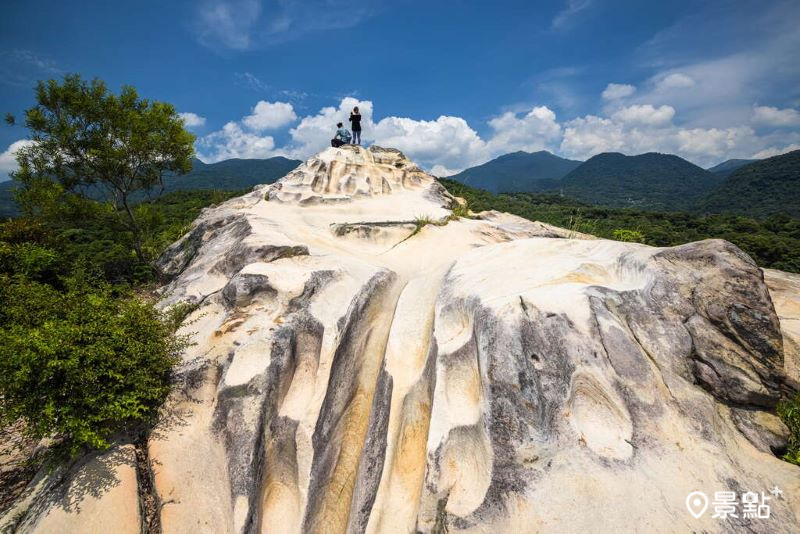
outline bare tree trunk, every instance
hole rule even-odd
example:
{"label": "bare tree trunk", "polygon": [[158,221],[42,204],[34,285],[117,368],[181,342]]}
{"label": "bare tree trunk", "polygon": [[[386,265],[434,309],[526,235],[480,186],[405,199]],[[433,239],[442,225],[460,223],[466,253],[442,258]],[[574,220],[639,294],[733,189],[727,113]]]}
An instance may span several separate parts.
{"label": "bare tree trunk", "polygon": [[133,237],[133,248],[138,260],[142,263],[148,263],[142,251],[142,246],[141,231],[136,221],[128,202],[126,193],[122,193],[121,198],[122,203],[129,220],[130,229],[131,229]]}

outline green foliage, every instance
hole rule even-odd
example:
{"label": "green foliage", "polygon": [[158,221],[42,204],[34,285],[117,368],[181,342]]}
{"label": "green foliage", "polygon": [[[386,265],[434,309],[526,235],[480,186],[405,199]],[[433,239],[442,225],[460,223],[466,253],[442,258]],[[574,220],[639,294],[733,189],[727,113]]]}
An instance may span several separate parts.
{"label": "green foliage", "polygon": [[462,204],[458,203],[452,207],[452,212],[451,217],[455,219],[460,218],[469,218],[469,204],[467,203]]}
{"label": "green foliage", "polygon": [[569,173],[556,186],[569,196],[597,205],[622,208],[629,207],[668,211],[686,210],[694,206],[694,202],[706,195],[721,183],[722,177],[709,172],[675,155],[651,153],[634,156],[627,156],[617,153],[604,153],[593,157]]}
{"label": "green foliage", "polygon": [[177,330],[191,313],[198,309],[199,305],[200,304],[184,302],[180,302],[168,308],[164,313],[164,319],[171,328],[173,330]]}
{"label": "green foliage", "polygon": [[456,205],[449,216],[440,220],[435,220],[428,216],[417,216],[414,220],[415,227],[411,234],[400,242],[404,241],[416,235],[427,225],[442,226],[446,226],[451,221],[456,220],[463,216],[467,217],[470,209],[465,205]]}
{"label": "green foliage", "polygon": [[645,243],[645,237],[643,233],[639,231],[635,230],[623,229],[616,229],[612,231],[612,239],[619,241],[626,242],[630,242]]}
{"label": "green foliage", "polygon": [[756,159],[729,159],[711,168],[707,169],[708,171],[723,177],[727,177],[742,166],[759,161]]}
{"label": "green foliage", "polygon": [[59,256],[51,246],[54,240],[53,234],[45,227],[38,222],[27,219],[15,219],[0,225],[0,275],[20,275],[32,280],[36,280],[51,283],[56,283],[60,275],[64,274]]}
{"label": "green foliage", "polygon": [[[50,243],[59,250],[64,264],[79,266],[114,284],[135,284],[153,281],[156,275],[151,266],[151,262],[158,257],[163,250],[187,231],[191,223],[204,207],[224,201],[241,192],[203,191],[181,191],[163,195],[157,199],[136,205],[135,210],[140,222],[141,247],[145,261],[141,261],[132,251],[133,235],[113,210],[100,203],[75,196],[70,196],[74,202],[70,207],[63,203],[58,209],[59,216],[50,218],[42,226],[48,228]],[[20,218],[9,221],[7,225],[31,219]]]}
{"label": "green foliage", "polygon": [[583,214],[578,213],[569,218],[568,222],[563,226],[572,232],[579,233],[589,234],[593,235],[597,234],[597,219],[586,219]]}
{"label": "green foliage", "polygon": [[[162,315],[150,304],[134,297],[132,288],[153,278],[148,264],[139,262],[129,246],[130,237],[113,210],[105,209],[102,204],[76,197],[71,205],[54,206],[62,216],[53,220],[18,218],[0,224],[0,358],[0,423],[23,419],[32,437],[56,437],[55,454],[71,455],[85,448],[105,448],[116,433],[146,429],[169,390],[170,371],[185,343],[172,333],[195,307],[187,304],[174,306]],[[235,196],[238,192],[200,191],[172,193],[140,206],[144,248],[154,257],[183,233],[202,208]]]}
{"label": "green foliage", "polygon": [[520,151],[503,155],[484,164],[470,168],[449,178],[473,187],[484,189],[494,193],[503,192],[532,192],[558,188],[559,180],[583,162],[561,158],[546,151],[531,153]]}
{"label": "green foliage", "polygon": [[[212,164],[206,164],[196,159],[192,159],[192,170],[186,175],[165,174],[162,183],[151,189],[135,191],[130,197],[132,205],[151,201],[164,194],[176,191],[213,190],[242,191],[250,190],[256,185],[273,183],[296,168],[301,162],[280,157],[264,159],[231,159]],[[40,189],[35,193],[46,197],[39,199],[30,197],[34,194],[26,189],[21,190],[15,195],[25,201],[25,213],[39,210],[43,204],[59,207],[63,191],[51,187],[58,185],[48,180],[44,185],[49,186],[50,191]],[[14,189],[15,182],[0,182],[0,219],[19,216],[21,212],[15,201]],[[81,188],[81,193],[94,200],[104,200],[103,192],[95,188]],[[57,218],[57,214],[51,208],[52,218]]]}
{"label": "green foliage", "polygon": [[722,238],[734,243],[750,255],[759,265],[791,272],[800,272],[800,219],[781,214],[762,219],[736,215],[715,215],[701,216],[677,212],[654,212],[630,208],[607,208],[594,206],[563,196],[539,193],[519,193],[495,195],[486,191],[472,188],[453,180],[439,180],[452,194],[466,199],[474,212],[495,209],[576,231],[613,239],[615,229],[634,229],[642,235],[644,243],[655,246],[671,246],[709,238]]}
{"label": "green foliage", "polygon": [[413,236],[417,234],[426,226],[430,224],[435,224],[434,220],[427,216],[418,216],[414,218],[415,229],[409,237]]}
{"label": "green foliage", "polygon": [[[193,139],[171,105],[140,99],[133,88],[124,87],[119,95],[111,94],[101,81],[84,82],[77,76],[67,76],[62,83],[51,81],[37,85],[37,105],[25,113],[33,142],[16,153],[20,169],[13,175],[19,187],[14,196],[27,216],[0,224],[0,380],[0,424],[24,420],[24,429],[34,438],[53,438],[52,454],[69,456],[88,448],[107,448],[116,435],[147,430],[169,390],[171,370],[186,342],[174,334],[176,328],[194,308],[181,304],[162,314],[133,290],[153,279],[152,261],[185,231],[202,208],[239,193],[210,190],[166,195],[159,199],[133,202],[161,184],[165,173],[175,179],[190,169]],[[9,195],[10,187],[0,187],[0,200]]]}
{"label": "green foliage", "polygon": [[83,448],[106,448],[112,435],[151,421],[169,390],[170,372],[182,348],[182,341],[173,337],[169,326],[153,307],[126,296],[118,297],[107,284],[76,274],[64,280],[64,291],[19,275],[0,277],[0,320],[6,326],[0,333],[0,403],[5,424],[24,417],[28,432],[36,438],[55,436],[59,442],[58,451],[71,455]]}
{"label": "green foliage", "polygon": [[[191,169],[194,136],[184,129],[183,122],[172,105],[140,98],[133,87],[124,86],[119,95],[112,94],[101,80],[87,82],[77,75],[67,75],[61,83],[55,80],[38,83],[36,89],[37,105],[25,111],[25,122],[33,142],[15,153],[20,168],[11,176],[23,186],[18,199],[28,215],[47,216],[49,207],[62,203],[61,195],[78,192],[83,193],[89,187],[104,192],[119,216],[120,221],[132,234],[131,245],[140,261],[144,261],[140,226],[131,208],[131,195],[137,191],[148,190],[161,183],[164,173],[184,174]],[[48,187],[48,181],[57,184],[61,188]]]}
{"label": "green foliage", "polygon": [[204,163],[196,159],[192,160],[192,170],[184,176],[178,177],[169,177],[164,180],[165,191],[205,189],[246,190],[252,189],[256,185],[273,183],[293,170],[300,165],[301,161],[278,157],[263,159],[231,159],[209,164]]}
{"label": "green foliage", "polygon": [[52,269],[56,264],[58,260],[57,254],[54,250],[32,243],[22,243],[16,244],[0,243],[0,264],[4,270],[8,270],[24,276],[32,276]]}
{"label": "green foliage", "polygon": [[800,393],[797,393],[793,399],[785,400],[779,404],[777,410],[780,417],[790,430],[790,437],[787,451],[783,458],[787,461],[800,466]]}
{"label": "green foliage", "polygon": [[745,214],[755,217],[765,217],[781,213],[800,218],[800,149],[795,151],[745,165],[732,172],[718,189],[700,202],[697,208],[702,213],[732,213]]}

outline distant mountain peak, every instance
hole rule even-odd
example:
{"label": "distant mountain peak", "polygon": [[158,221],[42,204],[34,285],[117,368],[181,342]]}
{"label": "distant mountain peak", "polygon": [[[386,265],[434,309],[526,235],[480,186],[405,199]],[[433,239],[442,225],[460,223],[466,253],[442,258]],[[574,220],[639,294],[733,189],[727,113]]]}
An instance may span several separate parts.
{"label": "distant mountain peak", "polygon": [[615,207],[640,207],[670,211],[688,209],[700,198],[715,188],[720,183],[721,178],[675,155],[652,152],[629,156],[614,151],[595,155],[562,179],[562,188],[566,194],[590,203]]}
{"label": "distant mountain peak", "polygon": [[724,176],[728,176],[738,169],[746,165],[759,161],[756,159],[729,159],[707,169],[710,172]]}
{"label": "distant mountain peak", "polygon": [[455,175],[450,178],[471,186],[494,192],[529,192],[546,190],[555,188],[560,179],[582,162],[566,159],[545,150],[535,152],[517,151],[503,155],[481,165],[467,169]]}

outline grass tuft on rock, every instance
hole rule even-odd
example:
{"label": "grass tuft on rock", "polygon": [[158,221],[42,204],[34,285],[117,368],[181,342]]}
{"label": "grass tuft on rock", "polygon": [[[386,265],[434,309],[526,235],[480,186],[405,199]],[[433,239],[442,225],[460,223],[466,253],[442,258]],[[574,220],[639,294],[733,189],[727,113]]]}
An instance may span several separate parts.
{"label": "grass tuft on rock", "polygon": [[778,415],[790,430],[790,436],[787,451],[784,455],[783,459],[793,464],[800,465],[800,393],[797,393],[794,398],[785,400],[780,403],[777,408]]}

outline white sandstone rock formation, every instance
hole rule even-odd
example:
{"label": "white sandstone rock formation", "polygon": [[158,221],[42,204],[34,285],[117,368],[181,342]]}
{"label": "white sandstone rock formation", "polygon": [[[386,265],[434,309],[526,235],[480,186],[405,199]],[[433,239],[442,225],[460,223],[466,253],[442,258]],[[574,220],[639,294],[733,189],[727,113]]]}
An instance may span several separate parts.
{"label": "white sandstone rock formation", "polygon": [[800,389],[800,275],[769,269],[764,269],[765,280],[769,288],[775,309],[780,321],[784,344],[785,368],[787,379],[794,389]]}
{"label": "white sandstone rock formation", "polygon": [[[163,290],[163,307],[186,301],[199,305],[181,329],[196,343],[186,351],[176,388],[149,445],[149,459],[164,533],[630,532],[798,532],[800,528],[800,470],[774,457],[785,444],[787,430],[774,414],[775,403],[798,386],[785,363],[781,327],[761,272],[743,252],[723,241],[711,240],[665,249],[597,239],[494,211],[469,218],[451,218],[456,199],[396,150],[347,146],[322,152],[278,182],[203,212],[191,231],[165,253],[160,266],[175,279]],[[767,491],[777,485],[785,492],[771,501],[771,519],[691,517],[684,502],[691,491]],[[120,507],[120,488],[91,498],[109,503],[63,522],[69,532],[102,532],[91,526]],[[49,519],[69,514],[53,498],[43,504],[16,511],[26,532],[50,532]],[[121,476],[120,487],[134,484]]]}

